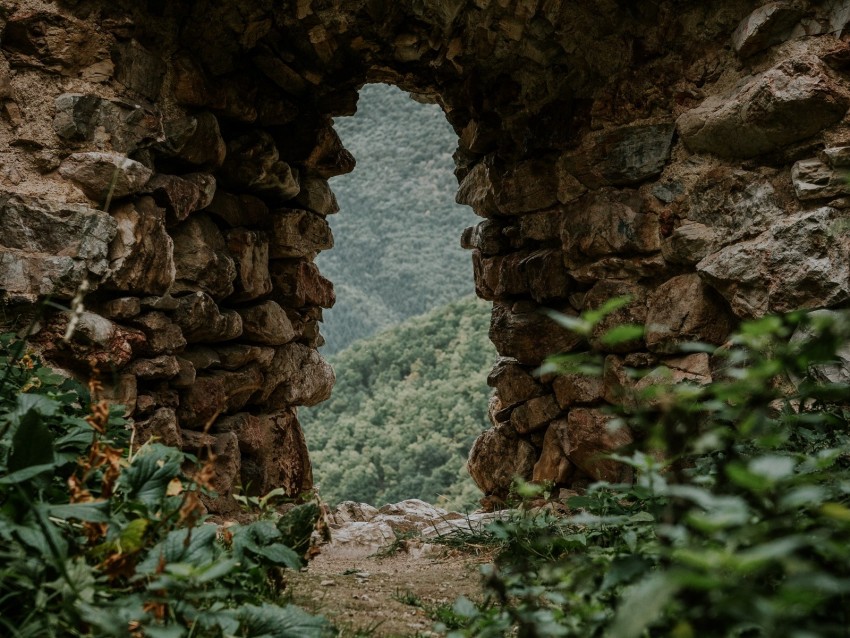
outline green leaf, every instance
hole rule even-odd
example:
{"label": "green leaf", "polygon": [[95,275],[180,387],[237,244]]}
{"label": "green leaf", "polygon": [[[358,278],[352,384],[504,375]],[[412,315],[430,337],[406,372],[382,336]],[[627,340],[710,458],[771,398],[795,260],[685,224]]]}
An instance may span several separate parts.
{"label": "green leaf", "polygon": [[215,546],[217,535],[216,526],[204,524],[190,529],[180,529],[169,532],[165,540],[153,547],[137,567],[137,574],[153,574],[157,569],[162,559],[166,564],[175,563],[186,563],[197,566],[208,564],[216,558]]}
{"label": "green leaf", "polygon": [[678,589],[678,585],[664,573],[657,573],[651,575],[636,585],[627,589],[624,594],[609,635],[612,638],[639,638],[650,625],[660,618],[664,609]]}
{"label": "green leaf", "polygon": [[821,510],[822,514],[830,518],[843,522],[850,523],[850,508],[847,507],[839,503],[829,502],[831,503],[826,503],[821,506]]}
{"label": "green leaf", "polygon": [[327,622],[323,617],[311,615],[299,608],[291,605],[279,606],[264,603],[260,606],[250,605],[244,605],[240,610],[239,616],[248,637],[268,636],[270,638],[322,638],[327,627]]}
{"label": "green leaf", "polygon": [[455,614],[463,618],[473,618],[478,612],[478,610],[474,603],[465,596],[460,596],[455,602],[452,608]]}
{"label": "green leaf", "polygon": [[600,341],[605,345],[611,346],[626,343],[643,337],[644,333],[644,328],[640,325],[624,324],[615,327],[607,331],[601,336]]}
{"label": "green leaf", "polygon": [[13,472],[26,468],[48,464],[54,462],[53,443],[54,438],[47,427],[40,410],[46,406],[38,402],[25,401],[24,399],[43,398],[26,395],[19,395],[18,400],[19,410],[23,404],[29,405],[21,415],[12,440],[12,450],[8,462],[8,471]]}
{"label": "green leaf", "polygon": [[8,474],[0,478],[0,485],[10,485],[22,483],[34,477],[46,472],[50,472],[54,471],[56,467],[54,463],[49,463],[45,464],[31,466]]}
{"label": "green leaf", "polygon": [[196,580],[201,584],[207,583],[220,578],[228,574],[240,565],[239,561],[232,559],[220,560],[213,563],[203,570]]}
{"label": "green leaf", "polygon": [[302,566],[302,562],[298,554],[290,548],[282,544],[276,544],[257,548],[253,550],[255,554],[263,557],[275,564],[284,566],[294,570],[299,570]]}
{"label": "green leaf", "polygon": [[797,462],[792,458],[787,456],[771,455],[764,455],[751,460],[748,465],[749,471],[753,474],[761,477],[773,483],[793,475]]}
{"label": "green leaf", "polygon": [[47,509],[48,515],[55,518],[59,518],[64,520],[73,519],[89,522],[108,522],[110,519],[108,515],[109,502],[101,502],[82,503],[59,505],[49,505]]}
{"label": "green leaf", "polygon": [[623,295],[607,300],[602,306],[596,309],[585,311],[582,316],[587,323],[594,326],[600,322],[607,316],[628,305],[632,302],[632,297],[628,295]]}
{"label": "green leaf", "polygon": [[157,444],[143,446],[134,457],[132,463],[123,471],[119,480],[119,485],[126,491],[127,499],[136,500],[149,507],[157,507],[165,496],[169,482],[180,474],[183,455],[177,450]]}

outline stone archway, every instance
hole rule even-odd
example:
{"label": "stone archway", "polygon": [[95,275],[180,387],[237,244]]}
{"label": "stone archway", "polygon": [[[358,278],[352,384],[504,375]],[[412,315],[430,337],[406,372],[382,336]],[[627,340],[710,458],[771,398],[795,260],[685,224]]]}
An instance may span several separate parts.
{"label": "stone archway", "polygon": [[[600,406],[620,399],[623,365],[650,367],[663,363],[683,378],[711,378],[708,356],[677,357],[674,344],[689,338],[721,344],[737,319],[786,309],[845,306],[850,296],[850,245],[834,229],[846,210],[850,96],[846,6],[840,2],[654,2],[527,0],[323,0],[167,3],[15,0],[1,18],[0,96],[3,100],[0,284],[9,318],[46,294],[69,300],[85,278],[92,287],[73,345],[59,343],[68,316],[51,316],[34,339],[56,361],[84,372],[93,364],[111,373],[113,395],[133,406],[140,432],[190,449],[210,445],[218,452],[220,500],[212,506],[226,512],[235,480],[262,491],[281,486],[293,494],[310,486],[312,475],[295,409],[328,398],[334,375],[316,351],[322,309],[334,304],[333,288],[311,261],[334,243],[324,218],[338,207],[326,180],[354,166],[333,130],[331,117],[354,112],[358,88],[366,81],[386,81],[442,106],[461,141],[456,155],[459,198],[485,219],[462,238],[473,256],[478,294],[494,303],[491,337],[504,358],[493,371],[493,428],[480,437],[470,456],[470,471],[487,495],[503,497],[514,473],[576,487],[594,479],[627,479],[621,467],[596,460],[596,453],[629,440],[610,438]],[[575,378],[539,380],[529,374],[549,352],[587,347],[607,351],[595,338],[584,343],[549,323],[537,311],[543,306],[574,314],[624,292],[634,299],[617,317],[648,324],[646,338],[609,351],[604,382]]]}

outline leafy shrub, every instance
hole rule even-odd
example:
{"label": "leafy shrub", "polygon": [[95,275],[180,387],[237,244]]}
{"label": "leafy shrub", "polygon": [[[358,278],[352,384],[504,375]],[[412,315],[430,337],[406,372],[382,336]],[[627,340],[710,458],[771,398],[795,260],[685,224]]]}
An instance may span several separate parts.
{"label": "leafy shrub", "polygon": [[[712,352],[714,382],[657,383],[627,397],[616,411],[620,422],[641,433],[642,447],[618,458],[638,471],[635,485],[595,484],[583,495],[567,501],[574,514],[557,520],[539,513],[497,523],[490,531],[508,541],[486,578],[487,602],[479,607],[460,599],[454,609],[466,619],[463,627],[449,636],[609,636],[613,638],[719,636],[809,637],[848,636],[850,622],[850,389],[838,362],[850,336],[846,314],[814,312],[767,318],[743,324],[728,346],[719,349],[691,343],[685,350]],[[598,372],[602,362],[585,355],[558,358],[555,367]],[[564,320],[582,333],[590,329],[601,316]],[[671,371],[661,368],[650,371],[657,380]],[[633,328],[622,333],[633,339]]]}
{"label": "leafy shrub", "polygon": [[209,488],[211,465],[194,467],[180,451],[151,442],[128,454],[128,432],[118,410],[91,399],[96,383],[87,388],[50,370],[24,350],[25,344],[6,334],[0,340],[0,629],[3,636],[42,638],[46,636],[148,636],[154,638],[190,636],[236,636],[305,637],[322,635],[326,622],[292,606],[279,606],[280,568],[300,568],[301,556],[283,542],[296,542],[303,533],[304,506],[295,516],[220,529],[205,523],[198,493]]}

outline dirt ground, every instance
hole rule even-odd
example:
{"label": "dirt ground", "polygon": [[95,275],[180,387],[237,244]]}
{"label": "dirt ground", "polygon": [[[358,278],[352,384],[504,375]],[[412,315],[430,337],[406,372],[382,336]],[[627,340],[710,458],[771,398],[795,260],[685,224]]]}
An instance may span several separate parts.
{"label": "dirt ground", "polygon": [[421,557],[401,551],[392,556],[349,558],[321,555],[312,561],[307,569],[294,576],[290,582],[292,601],[310,611],[324,615],[339,629],[341,638],[360,636],[393,637],[440,636],[433,632],[434,620],[429,617],[428,609],[441,605],[450,605],[461,595],[473,600],[480,599],[480,567],[490,561],[487,556],[478,556],[438,550]]}

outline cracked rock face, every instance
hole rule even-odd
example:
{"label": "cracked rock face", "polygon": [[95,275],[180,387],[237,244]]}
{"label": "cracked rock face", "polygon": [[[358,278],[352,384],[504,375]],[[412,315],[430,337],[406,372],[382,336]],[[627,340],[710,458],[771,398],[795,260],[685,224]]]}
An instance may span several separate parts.
{"label": "cracked rock face", "polygon": [[[494,303],[490,336],[502,356],[490,376],[492,428],[482,433],[470,452],[469,471],[493,505],[506,496],[516,475],[576,490],[597,479],[627,480],[629,471],[601,457],[637,436],[607,429],[604,408],[636,397],[628,366],[649,372],[641,383],[705,383],[712,375],[704,361],[681,356],[677,348],[688,339],[721,345],[740,319],[800,308],[838,310],[850,303],[846,173],[850,168],[850,15],[841,3],[721,0],[706,3],[597,1],[442,2],[349,0],[345,3],[191,0],[156,9],[126,0],[32,1],[9,7],[0,24],[0,301],[22,311],[47,295],[70,300],[87,281],[90,339],[55,363],[80,370],[107,363],[116,370],[114,394],[130,407],[141,437],[156,436],[178,447],[217,449],[220,498],[208,504],[215,511],[234,511],[233,491],[241,486],[258,494],[281,486],[292,496],[312,486],[312,473],[296,409],[328,398],[335,374],[317,352],[322,311],[333,306],[336,292],[312,260],[335,244],[326,217],[340,209],[328,179],[352,171],[355,161],[333,129],[333,118],[355,112],[358,88],[366,82],[388,82],[441,107],[459,137],[456,154],[457,199],[483,218],[461,238],[471,254],[477,292]],[[603,378],[536,376],[534,370],[552,353],[589,350],[607,355]],[[624,293],[632,299],[587,339],[559,327],[543,311],[574,317]],[[628,343],[607,344],[602,333],[617,321],[646,323],[645,335]],[[66,319],[48,316],[39,340],[49,343]]]}

